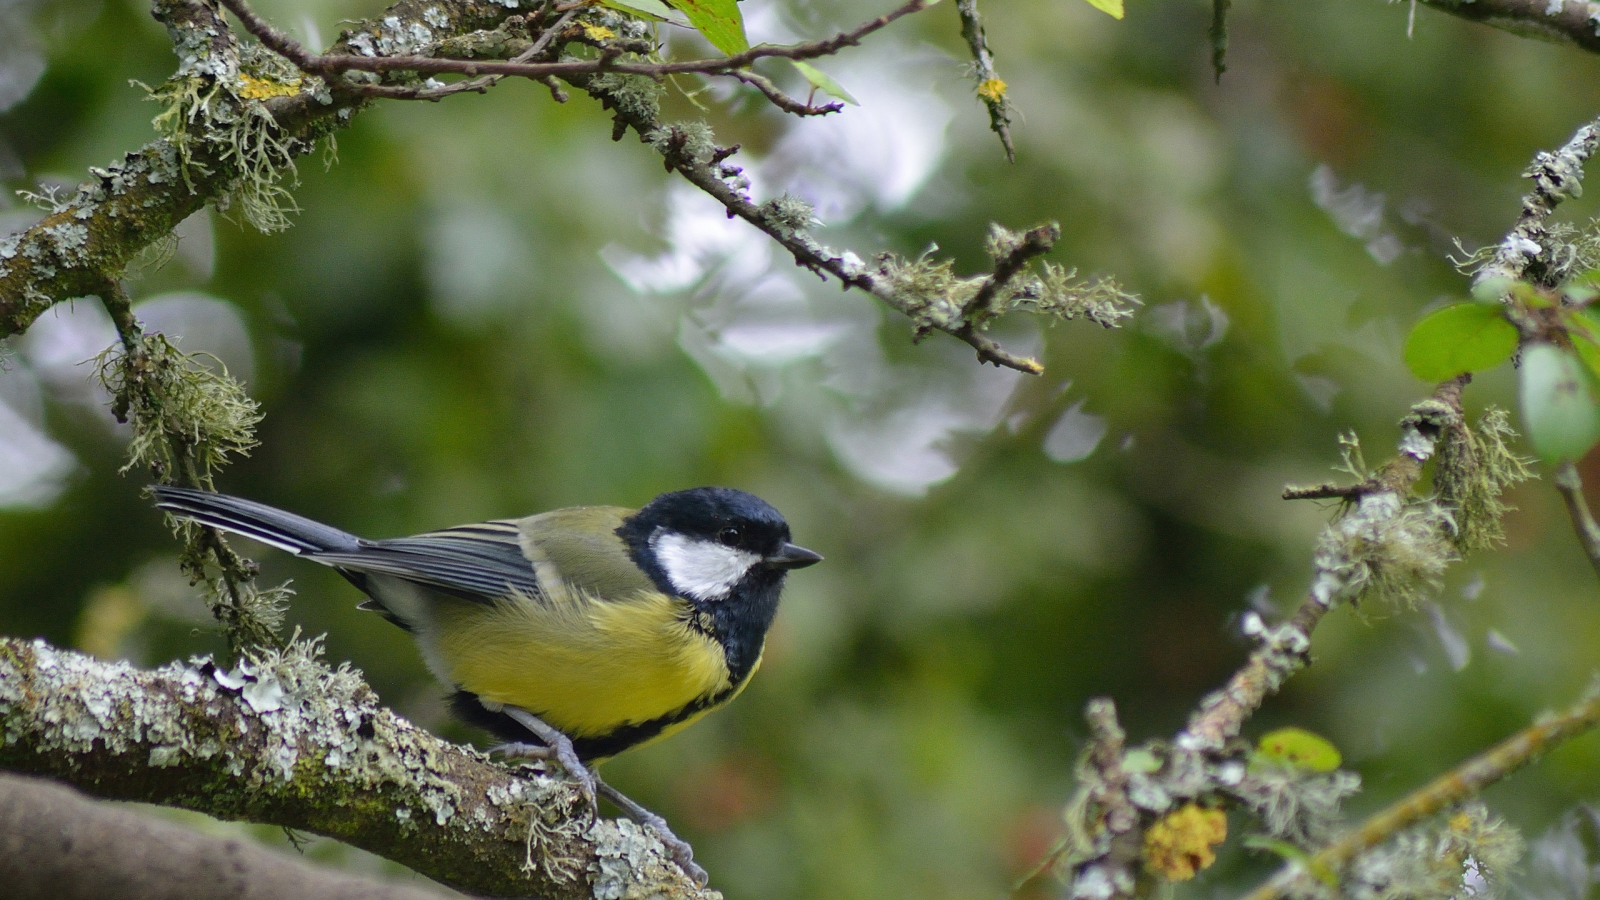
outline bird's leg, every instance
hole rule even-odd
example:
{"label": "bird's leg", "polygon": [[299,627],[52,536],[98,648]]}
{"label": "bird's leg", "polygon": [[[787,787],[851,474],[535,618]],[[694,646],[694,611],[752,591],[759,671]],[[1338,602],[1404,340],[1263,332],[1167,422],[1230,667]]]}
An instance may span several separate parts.
{"label": "bird's leg", "polygon": [[553,756],[579,788],[591,810],[597,810],[597,778],[593,771],[581,761],[568,737],[561,731],[549,725],[535,715],[517,707],[507,705],[500,710],[531,732],[543,742],[543,746],[523,743],[508,743],[491,748],[491,753],[500,752],[510,757],[547,759]]}
{"label": "bird's leg", "polygon": [[636,823],[654,829],[674,860],[701,888],[708,884],[708,873],[694,861],[692,847],[675,835],[662,817],[645,808],[596,776],[595,784],[600,793]]}
{"label": "bird's leg", "polygon": [[708,873],[693,860],[692,847],[673,833],[664,818],[645,808],[599,778],[598,774],[580,760],[569,738],[562,732],[526,710],[508,705],[499,710],[527,729],[540,740],[543,744],[507,743],[491,748],[490,753],[502,753],[509,757],[548,759],[553,756],[578,785],[592,809],[597,809],[596,797],[601,794],[637,824],[654,829],[674,861],[702,888],[709,882]]}

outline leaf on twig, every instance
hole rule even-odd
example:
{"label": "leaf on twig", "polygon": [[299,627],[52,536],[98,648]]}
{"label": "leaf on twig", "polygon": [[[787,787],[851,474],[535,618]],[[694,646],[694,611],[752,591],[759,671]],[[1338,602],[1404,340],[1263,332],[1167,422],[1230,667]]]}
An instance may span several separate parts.
{"label": "leaf on twig", "polygon": [[1336,770],[1342,762],[1341,754],[1330,741],[1310,731],[1296,727],[1285,727],[1269,732],[1260,738],[1256,752],[1261,758],[1314,772],[1323,773]]}
{"label": "leaf on twig", "polygon": [[1119,20],[1124,17],[1124,11],[1123,0],[1086,0],[1089,4]]}
{"label": "leaf on twig", "polygon": [[1596,404],[1593,380],[1579,360],[1555,346],[1541,343],[1528,348],[1524,353],[1520,372],[1521,404],[1529,438],[1539,455],[1548,461],[1575,460],[1584,456],[1600,437],[1600,410]]}
{"label": "leaf on twig", "polygon": [[670,0],[670,5],[684,14],[692,26],[704,36],[712,45],[725,54],[734,55],[749,49],[741,12],[735,0]]}
{"label": "leaf on twig", "polygon": [[1518,330],[1505,319],[1498,304],[1461,303],[1439,309],[1419,321],[1406,340],[1404,358],[1407,365],[1418,378],[1431,382],[1445,381],[1464,372],[1476,372],[1495,367],[1509,358],[1517,348]]}
{"label": "leaf on twig", "polygon": [[797,60],[790,60],[794,67],[814,88],[849,104],[859,106],[859,102],[835,80],[830,76],[805,62]]}

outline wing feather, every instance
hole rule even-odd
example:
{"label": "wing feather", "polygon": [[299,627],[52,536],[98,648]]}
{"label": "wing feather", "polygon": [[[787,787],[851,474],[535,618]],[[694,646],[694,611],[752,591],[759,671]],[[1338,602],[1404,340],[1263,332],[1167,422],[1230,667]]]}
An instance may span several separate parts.
{"label": "wing feather", "polygon": [[523,552],[517,527],[511,522],[489,522],[440,530],[408,537],[366,542],[356,550],[304,554],[316,561],[350,571],[392,575],[474,602],[493,603],[514,592],[533,599],[543,596],[533,566]]}

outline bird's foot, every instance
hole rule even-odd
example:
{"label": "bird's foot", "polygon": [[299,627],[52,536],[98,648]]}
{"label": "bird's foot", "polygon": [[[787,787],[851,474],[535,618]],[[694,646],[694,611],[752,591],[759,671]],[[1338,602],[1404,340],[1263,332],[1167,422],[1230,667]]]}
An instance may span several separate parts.
{"label": "bird's foot", "polygon": [[673,833],[663,818],[642,806],[597,777],[595,782],[600,794],[620,809],[624,814],[637,823],[655,830],[674,861],[692,878],[698,887],[705,887],[709,879],[707,872],[694,861],[692,847]]}
{"label": "bird's foot", "polygon": [[505,706],[501,711],[527,729],[543,742],[543,746],[518,743],[500,745],[490,751],[508,752],[514,747],[516,757],[548,759],[553,756],[577,786],[591,812],[597,814],[597,778],[593,771],[581,761],[568,737],[535,715],[517,707]]}

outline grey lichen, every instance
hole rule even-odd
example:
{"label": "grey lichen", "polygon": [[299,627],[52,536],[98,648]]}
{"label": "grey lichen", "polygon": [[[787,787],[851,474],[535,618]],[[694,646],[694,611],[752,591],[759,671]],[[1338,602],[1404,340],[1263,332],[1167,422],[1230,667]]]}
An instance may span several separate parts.
{"label": "grey lichen", "polygon": [[[174,77],[157,88],[147,89],[150,97],[164,107],[152,121],[154,126],[178,153],[181,176],[192,185],[199,146],[203,144],[218,161],[236,168],[238,175],[215,201],[218,210],[226,213],[235,208],[246,223],[268,234],[289,228],[291,213],[299,211],[288,186],[298,183],[294,159],[303,150],[286,138],[262,100],[274,95],[276,83],[247,76],[227,82],[191,75]],[[281,87],[284,94],[299,92],[299,80]]]}
{"label": "grey lichen", "polygon": [[1325,606],[1360,599],[1409,608],[1438,589],[1445,568],[1459,557],[1451,540],[1456,525],[1448,509],[1431,500],[1403,499],[1392,491],[1364,494],[1350,511],[1323,532],[1314,555],[1316,575],[1311,591]]}
{"label": "grey lichen", "polygon": [[710,126],[702,121],[665,124],[646,135],[646,139],[659,153],[684,163],[700,166],[709,165],[716,151],[715,136]]}
{"label": "grey lichen", "polygon": [[788,193],[784,193],[762,204],[762,214],[773,222],[778,228],[791,233],[805,231],[819,224],[814,207],[809,203]]}
{"label": "grey lichen", "polygon": [[1331,840],[1339,824],[1341,806],[1344,800],[1359,791],[1361,783],[1359,775],[1348,771],[1316,772],[1291,764],[1259,759],[1251,762],[1246,773],[1232,790],[1233,794],[1255,811],[1269,835],[1307,849],[1314,848]]}
{"label": "grey lichen", "polygon": [[[667,855],[659,840],[633,821],[596,819],[585,837],[596,849],[591,873],[594,900],[664,900],[685,895],[682,877]],[[698,893],[703,900],[722,900],[719,892],[705,890]]]}
{"label": "grey lichen", "polygon": [[[966,328],[984,329],[992,320],[1012,311],[1027,310],[1059,322],[1084,317],[1106,328],[1118,327],[1142,301],[1109,279],[1081,280],[1073,270],[1045,262],[1035,274],[1030,260],[1018,272],[992,288],[992,294],[981,309],[971,309],[972,302],[993,276],[960,277],[955,274],[953,259],[933,257],[935,246],[913,260],[886,253],[876,257],[877,274],[889,283],[886,301],[913,319],[918,336],[934,330],[951,331]],[[985,247],[997,266],[1017,250],[1025,236],[1013,231],[991,224]]]}
{"label": "grey lichen", "polygon": [[645,76],[604,73],[585,80],[574,79],[574,83],[601,100],[605,107],[617,110],[621,121],[654,121],[659,113],[661,99],[666,91],[662,85]]}
{"label": "grey lichen", "polygon": [[233,456],[246,455],[257,443],[253,432],[261,417],[258,406],[218,360],[204,355],[183,353],[160,333],[141,336],[136,351],[107,351],[96,360],[99,379],[114,398],[113,413],[134,427],[124,472],[136,466],[148,466],[158,478],[180,476],[197,485],[210,487],[213,472]]}
{"label": "grey lichen", "polygon": [[[1494,900],[1506,891],[1506,876],[1522,855],[1525,843],[1515,828],[1488,813],[1482,804],[1474,800],[1444,818],[1407,830],[1392,840],[1359,856],[1348,866],[1338,885],[1337,895],[1350,900],[1447,900],[1470,897],[1474,900]],[[1294,894],[1307,898],[1329,898],[1336,891],[1316,879],[1302,878]]]}
{"label": "grey lichen", "polygon": [[1527,459],[1514,452],[1509,444],[1518,435],[1510,425],[1507,411],[1491,406],[1481,416],[1474,428],[1462,423],[1446,430],[1437,455],[1434,484],[1438,499],[1451,510],[1455,528],[1452,538],[1456,548],[1463,554],[1496,546],[1504,540],[1503,517],[1509,508],[1500,499],[1505,489],[1535,476]]}
{"label": "grey lichen", "polygon": [[373,849],[472,893],[580,898],[694,897],[719,900],[714,892],[697,892],[652,833],[632,824],[594,821],[572,784],[525,766],[512,770],[490,765],[481,754],[445,743],[384,709],[355,669],[325,665],[317,642],[295,639],[280,650],[254,650],[229,669],[202,657],[147,671],[34,642],[0,638],[0,764],[17,771],[53,774],[105,795],[163,802],[226,817],[269,822],[329,835]]}

